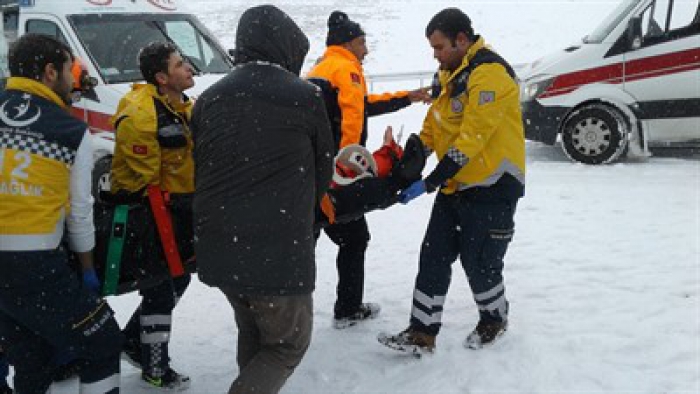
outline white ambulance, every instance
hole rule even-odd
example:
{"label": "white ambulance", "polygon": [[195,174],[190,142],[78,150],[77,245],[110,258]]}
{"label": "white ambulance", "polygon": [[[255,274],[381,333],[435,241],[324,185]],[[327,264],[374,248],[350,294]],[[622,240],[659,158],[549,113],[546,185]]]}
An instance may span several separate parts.
{"label": "white ambulance", "polygon": [[564,150],[572,160],[589,164],[611,163],[626,153],[648,156],[650,146],[700,146],[700,0],[624,0],[596,29],[581,42],[536,61],[521,71],[521,98],[527,139],[554,144],[559,136]]}
{"label": "white ambulance", "polygon": [[20,36],[27,33],[39,33],[52,36],[68,44],[87,67],[89,74],[98,80],[98,85],[76,102],[73,109],[74,115],[86,121],[93,132],[97,158],[112,154],[114,135],[109,120],[115,111],[120,98],[129,91],[131,83],[143,81],[137,62],[138,51],[148,43],[155,41],[173,42],[189,60],[197,74],[195,87],[186,93],[196,95],[227,73],[232,67],[231,60],[209,31],[192,15],[183,12],[174,0],[24,0],[14,1],[0,0],[4,37],[0,37],[0,70],[7,74],[7,45]]}

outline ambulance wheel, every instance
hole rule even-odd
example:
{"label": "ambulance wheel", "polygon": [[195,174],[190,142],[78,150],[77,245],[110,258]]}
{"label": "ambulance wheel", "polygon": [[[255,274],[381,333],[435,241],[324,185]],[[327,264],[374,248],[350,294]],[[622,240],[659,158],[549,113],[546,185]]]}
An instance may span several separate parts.
{"label": "ambulance wheel", "polygon": [[92,177],[93,180],[92,191],[93,196],[96,202],[100,202],[100,191],[110,191],[110,175],[112,156],[110,155],[106,155],[96,161],[93,168]]}
{"label": "ambulance wheel", "polygon": [[627,150],[628,142],[629,126],[623,115],[615,108],[601,104],[592,104],[577,109],[567,119],[562,130],[562,146],[564,151],[571,160],[587,164],[607,164],[615,161]]}

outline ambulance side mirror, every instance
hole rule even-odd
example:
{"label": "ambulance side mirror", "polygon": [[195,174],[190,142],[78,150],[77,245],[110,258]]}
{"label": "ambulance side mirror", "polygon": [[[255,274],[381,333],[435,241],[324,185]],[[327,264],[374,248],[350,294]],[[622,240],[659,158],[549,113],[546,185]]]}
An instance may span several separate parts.
{"label": "ambulance side mirror", "polygon": [[237,53],[236,49],[228,49],[228,54],[232,62],[233,61],[235,64],[236,60]]}
{"label": "ambulance side mirror", "polygon": [[640,16],[635,16],[630,19],[628,25],[627,32],[629,47],[630,49],[635,50],[641,47],[642,43],[643,36],[642,29],[642,20]]}

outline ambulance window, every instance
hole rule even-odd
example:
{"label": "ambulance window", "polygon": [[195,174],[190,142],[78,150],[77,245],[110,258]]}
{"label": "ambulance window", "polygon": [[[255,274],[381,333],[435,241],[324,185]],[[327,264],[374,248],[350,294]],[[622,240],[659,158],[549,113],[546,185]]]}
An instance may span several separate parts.
{"label": "ambulance window", "polygon": [[208,32],[191,16],[184,14],[104,14],[70,15],[68,19],[82,44],[94,62],[106,83],[119,83],[140,81],[142,77],[137,60],[140,49],[152,42],[172,42],[178,47],[198,71],[205,73],[224,73],[230,70],[231,64],[223,51]]}
{"label": "ambulance window", "polygon": [[42,20],[29,20],[27,23],[27,33],[31,33],[47,35],[59,40],[68,46],[68,43],[60,29],[56,24],[50,21]]}
{"label": "ambulance window", "polygon": [[698,11],[700,1],[696,0],[675,0],[673,6],[671,13],[670,28],[671,31],[687,27],[692,23]]}
{"label": "ambulance window", "polygon": [[614,29],[619,26],[620,22],[627,17],[628,14],[639,4],[640,0],[627,0],[620,3],[600,24],[594,31],[584,38],[584,42],[589,43],[602,43]]}
{"label": "ambulance window", "polygon": [[204,70],[214,57],[213,51],[211,50],[210,46],[205,44],[202,37],[188,21],[165,21],[165,27],[168,35],[184,53],[183,53],[198,71]]}
{"label": "ambulance window", "polygon": [[652,2],[642,15],[642,32],[644,38],[650,38],[659,37],[664,34],[668,13],[669,0],[657,0],[659,1]]}

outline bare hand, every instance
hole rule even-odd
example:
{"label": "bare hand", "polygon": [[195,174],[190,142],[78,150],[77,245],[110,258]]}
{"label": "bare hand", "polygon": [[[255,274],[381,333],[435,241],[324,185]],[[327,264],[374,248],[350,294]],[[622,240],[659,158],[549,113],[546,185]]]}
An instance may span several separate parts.
{"label": "bare hand", "polygon": [[387,127],[384,134],[383,141],[383,145],[386,146],[391,146],[394,140],[393,132],[393,128],[391,126],[387,126]]}
{"label": "bare hand", "polygon": [[431,87],[425,87],[419,89],[413,90],[408,92],[408,97],[411,102],[422,102],[428,104],[432,102],[432,99],[430,95]]}

